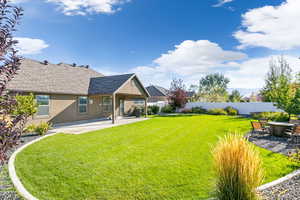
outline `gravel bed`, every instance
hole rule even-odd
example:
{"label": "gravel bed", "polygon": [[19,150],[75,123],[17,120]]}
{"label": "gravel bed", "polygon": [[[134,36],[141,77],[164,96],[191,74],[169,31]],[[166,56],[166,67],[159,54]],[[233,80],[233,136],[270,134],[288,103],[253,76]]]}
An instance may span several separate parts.
{"label": "gravel bed", "polygon": [[[275,186],[271,187],[260,192],[260,194],[264,200],[300,200],[300,175],[292,178]],[[254,143],[256,145],[269,150],[273,152],[280,153],[286,155],[290,152],[294,152],[295,151],[297,147],[292,145],[288,142],[288,138],[281,137],[277,137],[266,134],[248,134],[248,138],[250,142]]]}
{"label": "gravel bed", "polygon": [[[6,163],[5,165],[0,165],[0,200],[19,200],[23,199],[16,191],[10,179],[8,171],[8,167]],[[35,139],[41,137],[37,135],[26,135],[21,137],[21,143],[16,147],[9,152],[8,151],[8,156],[12,155],[12,154],[17,148],[22,146],[27,143]]]}
{"label": "gravel bed", "polygon": [[300,198],[300,176],[296,176],[291,179],[284,182],[275,186],[265,190],[260,193],[263,196],[264,200],[299,200]]}

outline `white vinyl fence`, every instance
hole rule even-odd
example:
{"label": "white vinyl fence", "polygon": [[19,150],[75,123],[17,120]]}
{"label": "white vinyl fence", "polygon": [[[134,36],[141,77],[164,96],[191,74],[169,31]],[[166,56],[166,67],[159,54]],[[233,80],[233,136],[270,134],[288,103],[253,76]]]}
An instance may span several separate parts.
{"label": "white vinyl fence", "polygon": [[159,107],[160,108],[159,111],[160,111],[162,107],[166,106],[168,103],[168,102],[163,101],[159,101],[157,102],[148,102],[147,105],[149,106],[153,106],[154,105]]}
{"label": "white vinyl fence", "polygon": [[274,106],[273,103],[263,102],[256,102],[236,103],[228,102],[222,103],[218,103],[200,102],[191,102],[186,104],[185,109],[190,109],[194,107],[201,107],[208,110],[208,109],[219,108],[225,108],[229,106],[230,106],[238,110],[240,114],[247,115],[248,115],[254,112],[281,112],[283,111],[279,109]]}

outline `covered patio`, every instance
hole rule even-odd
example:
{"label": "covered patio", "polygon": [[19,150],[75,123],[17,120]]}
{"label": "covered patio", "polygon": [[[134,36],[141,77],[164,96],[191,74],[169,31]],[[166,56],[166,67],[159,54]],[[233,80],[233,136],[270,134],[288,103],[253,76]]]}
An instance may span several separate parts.
{"label": "covered patio", "polygon": [[126,74],[128,75],[106,77],[102,77],[92,78],[89,90],[90,97],[97,99],[100,95],[100,106],[101,112],[103,116],[110,117],[112,121],[112,125],[116,123],[120,117],[126,117],[131,116],[136,108],[142,108],[144,111],[144,113],[147,117],[147,101],[150,95],[149,94],[135,74]]}

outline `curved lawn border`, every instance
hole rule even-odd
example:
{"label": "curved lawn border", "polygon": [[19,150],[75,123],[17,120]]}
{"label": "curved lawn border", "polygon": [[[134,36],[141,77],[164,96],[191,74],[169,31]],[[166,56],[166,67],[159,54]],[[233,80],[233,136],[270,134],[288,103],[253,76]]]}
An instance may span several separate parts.
{"label": "curved lawn border", "polygon": [[299,169],[297,170],[296,170],[289,174],[283,177],[269,183],[267,183],[258,187],[257,190],[258,191],[262,191],[268,189],[284,182],[290,179],[291,179],[296,176],[300,175],[300,169]]}
{"label": "curved lawn border", "polygon": [[46,135],[36,139],[22,146],[15,151],[11,156],[8,163],[8,167],[9,175],[12,181],[12,182],[16,189],[19,194],[24,198],[28,200],[37,200],[39,199],[35,197],[29,192],[28,192],[22,183],[17,175],[14,164],[16,156],[16,155],[30,145],[39,141],[47,137],[54,135],[58,133],[51,133],[53,134]]}

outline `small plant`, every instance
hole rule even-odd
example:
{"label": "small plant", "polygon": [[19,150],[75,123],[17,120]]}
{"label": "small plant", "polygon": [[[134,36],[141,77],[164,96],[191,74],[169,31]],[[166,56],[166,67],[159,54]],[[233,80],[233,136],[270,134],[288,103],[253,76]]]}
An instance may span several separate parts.
{"label": "small plant", "polygon": [[174,108],[170,105],[165,105],[167,106],[162,107],[161,112],[166,113],[173,113],[174,112]]}
{"label": "small plant", "polygon": [[36,126],[35,131],[37,134],[41,135],[45,135],[52,127],[53,126],[49,123],[45,122],[41,122],[40,124]]}
{"label": "small plant", "polygon": [[239,114],[238,110],[232,107],[229,106],[224,109],[227,113],[229,115],[234,115],[232,116],[237,115]]}
{"label": "small plant", "polygon": [[200,114],[206,114],[207,112],[207,110],[201,107],[193,107],[192,110],[193,113]]}
{"label": "small plant", "polygon": [[300,164],[300,149],[298,149],[294,152],[289,152],[288,156],[290,161],[297,163],[299,166]]}
{"label": "small plant", "polygon": [[216,109],[212,109],[208,110],[208,114],[215,115],[227,115],[227,114],[226,110],[219,108],[214,108]]}
{"label": "small plant", "polygon": [[264,173],[262,169],[262,162],[258,152],[253,145],[250,144],[245,138],[240,135],[236,134],[231,134],[220,140],[217,145],[213,151],[214,167],[217,179],[216,182],[216,193],[217,199],[222,200],[254,200],[258,199],[256,192],[257,187],[263,183]]}
{"label": "small plant", "polygon": [[154,115],[158,114],[159,110],[160,110],[159,106],[154,105],[152,106],[148,106],[148,115]]}
{"label": "small plant", "polygon": [[266,119],[272,121],[289,121],[289,117],[287,113],[279,112],[262,112],[260,113],[254,113],[252,114],[252,118],[257,119]]}
{"label": "small plant", "polygon": [[25,130],[25,133],[31,133],[35,132],[36,128],[37,127],[33,124],[29,125],[25,128],[24,132]]}

